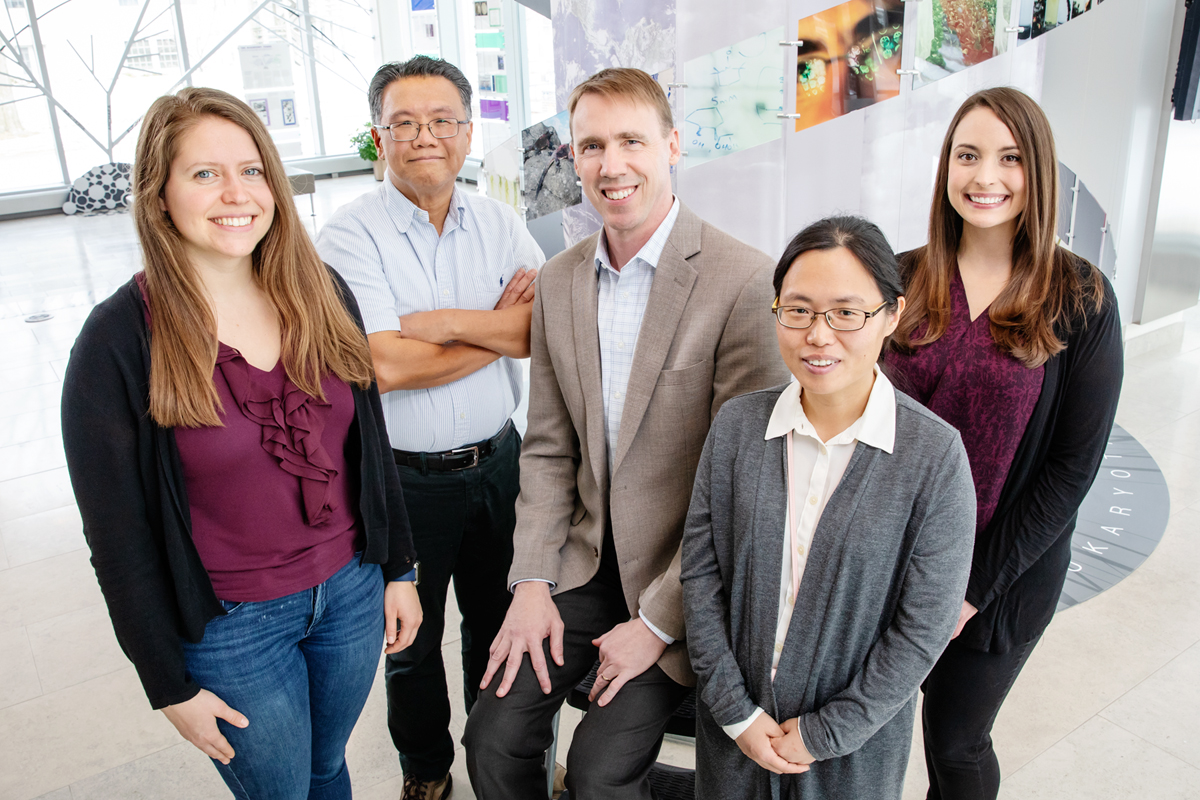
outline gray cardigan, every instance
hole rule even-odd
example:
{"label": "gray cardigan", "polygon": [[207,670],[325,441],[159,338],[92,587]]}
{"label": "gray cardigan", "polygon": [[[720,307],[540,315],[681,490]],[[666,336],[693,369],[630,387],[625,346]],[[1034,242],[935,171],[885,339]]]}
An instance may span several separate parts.
{"label": "gray cardigan", "polygon": [[[682,574],[688,649],[699,680],[697,798],[798,796],[805,798],[900,798],[910,746],[917,690],[949,641],[963,601],[974,541],[975,496],[966,454],[957,431],[907,396],[897,391],[896,443],[891,454],[859,443],[817,526],[774,683],[771,678],[786,510],[785,439],[763,440],[767,424],[782,386],[730,399],[714,420],[701,457],[683,539]],[[777,721],[798,717],[803,740],[817,760],[809,772],[780,779],[747,759],[719,727],[747,719],[758,705]]]}

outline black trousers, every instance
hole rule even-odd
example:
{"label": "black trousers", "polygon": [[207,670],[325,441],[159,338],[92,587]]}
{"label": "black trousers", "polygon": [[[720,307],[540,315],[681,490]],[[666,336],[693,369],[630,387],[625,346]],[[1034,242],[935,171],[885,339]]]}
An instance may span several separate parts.
{"label": "black trousers", "polygon": [[[480,695],[468,719],[463,739],[472,786],[479,800],[526,800],[546,796],[545,752],[553,741],[552,720],[569,692],[584,678],[598,657],[598,650],[590,641],[629,619],[609,536],[600,573],[586,585],[553,598],[564,623],[564,667],[556,666],[550,656],[548,639],[542,643],[552,685],[551,694],[543,694],[526,656],[507,697],[494,696],[504,674],[503,667]],[[625,685],[605,708],[594,702],[575,731],[567,759],[567,786],[574,800],[648,800],[652,797],[646,776],[658,756],[666,724],[689,691],[655,665]]]}
{"label": "black trousers", "polygon": [[952,640],[924,683],[924,701],[922,720],[925,755],[930,786],[926,800],[995,800],[999,792],[1000,772],[990,733],[1001,706],[1041,635],[1031,641],[999,654],[977,651]]}
{"label": "black trousers", "polygon": [[512,428],[492,455],[473,468],[456,472],[436,472],[398,466],[422,575],[418,589],[424,618],[413,645],[401,652],[387,656],[385,674],[388,703],[388,726],[404,772],[423,780],[438,780],[449,772],[454,756],[454,741],[449,729],[451,713],[446,674],[441,651],[448,586],[452,578],[462,619],[461,633],[464,697],[468,714],[486,668],[491,643],[500,629],[511,599],[506,580],[513,554],[514,506],[519,490],[520,435]]}

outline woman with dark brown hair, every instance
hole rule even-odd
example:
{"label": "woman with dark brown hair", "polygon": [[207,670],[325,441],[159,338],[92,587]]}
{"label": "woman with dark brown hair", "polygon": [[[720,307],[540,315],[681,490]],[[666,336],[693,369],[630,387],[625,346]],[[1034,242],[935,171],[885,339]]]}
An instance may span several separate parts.
{"label": "woman with dark brown hair", "polygon": [[211,757],[236,798],[350,798],[344,748],[373,683],[383,640],[391,653],[410,644],[421,621],[408,519],[387,436],[359,312],[349,289],[322,264],[297,215],[281,161],[266,129],[247,104],[221,91],[194,88],[155,100],[144,120],[134,168],[134,212],[145,268],[92,311],[71,352],[62,401],[63,433],[69,471],[98,579],[120,644],[135,666],[149,699],[189,741]]}
{"label": "woman with dark brown hair", "polygon": [[994,88],[977,92],[958,110],[944,139],[930,218],[929,243],[901,257],[908,303],[885,363],[896,384],[960,431],[970,462],[977,499],[976,538],[970,577],[955,635],[924,684],[923,733],[930,787],[928,798],[996,798],[1001,775],[989,734],[1000,706],[1054,612],[1070,561],[1071,540],[1079,507],[1098,471],[1115,415],[1123,373],[1121,333],[1115,297],[1107,280],[1092,264],[1056,245],[1057,159],[1050,125],[1037,103],[1016,89]]}

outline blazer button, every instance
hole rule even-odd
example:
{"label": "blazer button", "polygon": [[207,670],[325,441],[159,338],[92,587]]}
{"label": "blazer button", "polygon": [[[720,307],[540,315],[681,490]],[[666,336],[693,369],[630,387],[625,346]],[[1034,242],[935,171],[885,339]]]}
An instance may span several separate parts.
{"label": "blazer button", "polygon": [[599,556],[599,552],[598,548],[593,547],[592,549],[593,555],[594,557],[598,558]]}

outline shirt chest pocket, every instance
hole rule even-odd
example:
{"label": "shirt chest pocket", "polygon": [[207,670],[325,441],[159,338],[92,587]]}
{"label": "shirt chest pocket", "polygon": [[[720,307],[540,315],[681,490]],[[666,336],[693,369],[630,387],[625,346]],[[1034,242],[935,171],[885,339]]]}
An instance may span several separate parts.
{"label": "shirt chest pocket", "polygon": [[483,263],[473,265],[468,274],[463,275],[459,283],[460,290],[459,307],[481,310],[492,310],[512,278],[515,268],[511,258],[497,258],[490,255]]}

